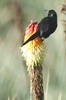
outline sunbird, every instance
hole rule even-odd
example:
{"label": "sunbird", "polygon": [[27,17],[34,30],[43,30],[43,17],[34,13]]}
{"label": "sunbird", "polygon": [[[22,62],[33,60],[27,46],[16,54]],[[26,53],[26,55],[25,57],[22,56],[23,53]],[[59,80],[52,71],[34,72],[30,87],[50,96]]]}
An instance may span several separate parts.
{"label": "sunbird", "polygon": [[[27,43],[33,40],[38,37],[40,37],[42,40],[49,37],[53,32],[54,34],[55,29],[56,31],[57,25],[57,15],[56,11],[53,10],[49,10],[48,12],[48,16],[42,19],[38,24],[38,28],[37,32],[33,34],[33,35],[29,37],[29,39],[25,41],[22,45],[23,46]],[[36,24],[35,22],[34,24]]]}

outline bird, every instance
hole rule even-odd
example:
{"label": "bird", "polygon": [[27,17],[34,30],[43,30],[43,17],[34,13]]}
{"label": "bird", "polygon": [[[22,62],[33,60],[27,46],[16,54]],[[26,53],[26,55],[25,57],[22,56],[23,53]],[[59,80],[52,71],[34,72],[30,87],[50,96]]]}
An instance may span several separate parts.
{"label": "bird", "polygon": [[23,46],[27,43],[33,40],[38,37],[39,37],[43,40],[47,38],[53,33],[54,33],[55,29],[56,31],[57,25],[57,14],[55,10],[52,9],[48,11],[48,16],[42,19],[38,24],[38,28],[37,32],[33,34],[33,35],[29,37],[29,39],[25,41],[22,45]]}

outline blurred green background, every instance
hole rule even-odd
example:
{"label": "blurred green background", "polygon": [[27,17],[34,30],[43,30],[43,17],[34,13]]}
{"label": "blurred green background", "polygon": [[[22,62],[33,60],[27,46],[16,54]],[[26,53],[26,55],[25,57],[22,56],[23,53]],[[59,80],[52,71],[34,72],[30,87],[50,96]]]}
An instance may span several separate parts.
{"label": "blurred green background", "polygon": [[21,53],[19,49],[20,45],[21,47],[21,42],[23,38],[23,37],[21,34],[24,34],[25,30],[25,29],[32,19],[32,20],[36,20],[39,22],[43,17],[47,16],[47,12],[44,12],[44,9],[55,9],[58,15],[58,27],[54,34],[53,34],[48,38],[44,41],[44,46],[45,44],[47,51],[46,49],[45,59],[43,65],[43,69],[44,85],[46,100],[66,100],[66,74],[65,49],[65,44],[64,37],[63,26],[61,22],[61,19],[63,19],[63,15],[61,14],[59,6],[63,4],[63,1],[61,0],[18,0],[18,3],[21,10],[22,22],[22,28],[23,26],[22,33],[20,33],[20,32],[16,24],[15,18],[15,14],[13,10],[13,0],[0,0],[0,100],[8,100],[6,99],[15,100],[29,100],[30,98],[29,90],[30,92],[29,85],[29,78],[27,70],[27,68],[23,59],[22,57],[21,59]]}

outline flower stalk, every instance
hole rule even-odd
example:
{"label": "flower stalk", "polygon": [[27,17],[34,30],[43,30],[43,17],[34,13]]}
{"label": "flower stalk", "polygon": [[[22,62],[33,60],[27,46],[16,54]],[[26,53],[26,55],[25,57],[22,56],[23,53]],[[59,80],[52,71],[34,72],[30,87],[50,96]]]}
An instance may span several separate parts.
{"label": "flower stalk", "polygon": [[43,84],[43,80],[42,67],[41,65],[37,65],[37,66],[32,67],[34,68],[30,67],[29,71],[30,81],[32,83],[29,83],[33,86],[31,86],[32,88],[32,92],[33,100],[44,100],[44,95]]}
{"label": "flower stalk", "polygon": [[65,64],[66,62],[66,0],[63,0],[63,3],[60,10],[61,12],[62,15],[63,13],[63,17],[61,19],[62,24],[63,28],[63,31],[64,35],[63,33],[64,37],[65,49],[65,55],[64,53],[65,57]]}

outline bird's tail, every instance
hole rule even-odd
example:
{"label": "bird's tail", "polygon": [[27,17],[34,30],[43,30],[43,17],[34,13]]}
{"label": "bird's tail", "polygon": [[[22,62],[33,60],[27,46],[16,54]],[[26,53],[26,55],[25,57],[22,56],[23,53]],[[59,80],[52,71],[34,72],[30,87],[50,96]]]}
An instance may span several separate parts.
{"label": "bird's tail", "polygon": [[26,43],[27,43],[33,40],[40,35],[39,34],[37,31],[36,33],[32,35],[29,39],[22,44],[23,47]]}

